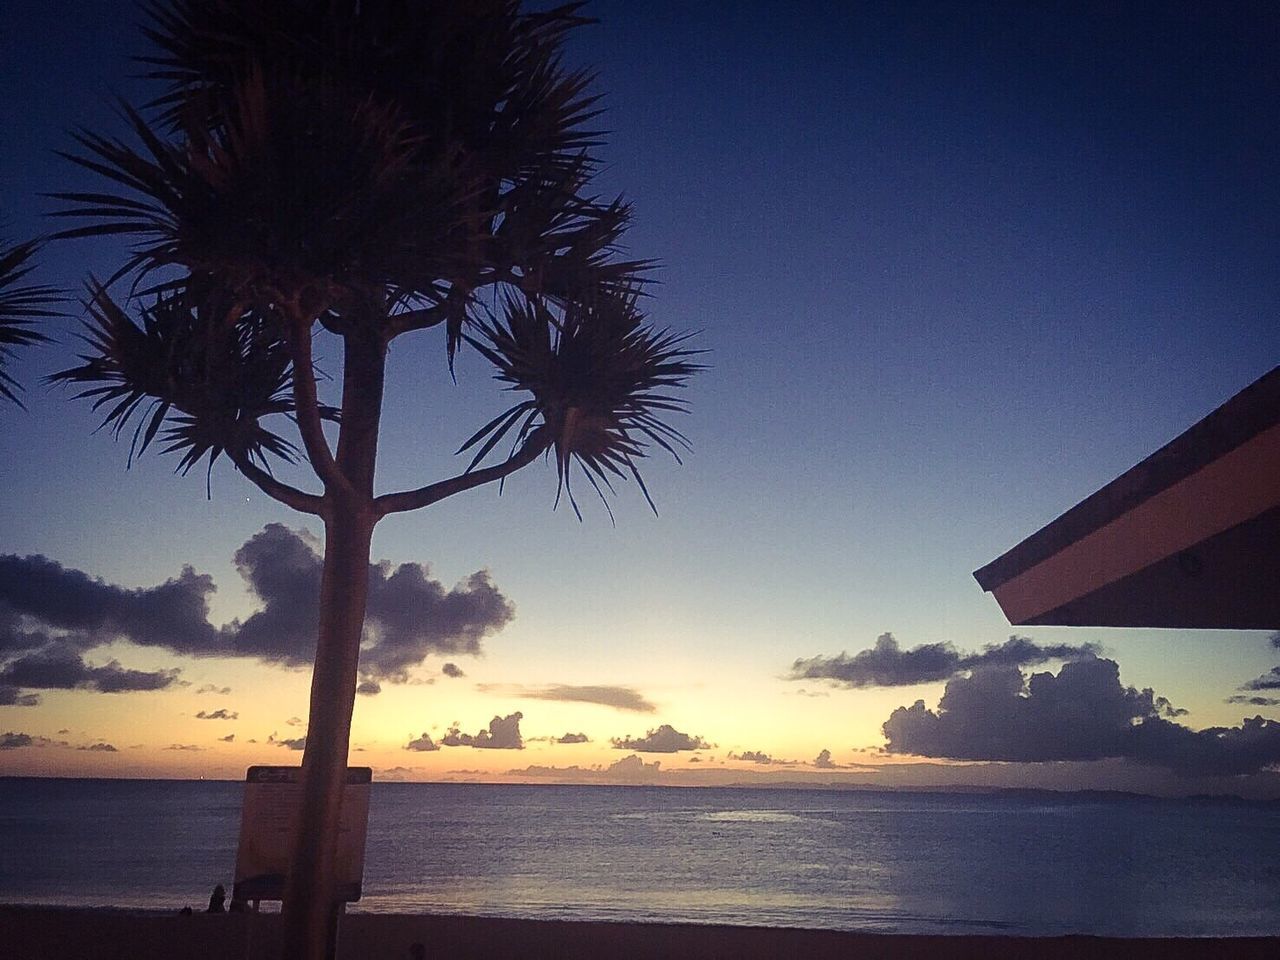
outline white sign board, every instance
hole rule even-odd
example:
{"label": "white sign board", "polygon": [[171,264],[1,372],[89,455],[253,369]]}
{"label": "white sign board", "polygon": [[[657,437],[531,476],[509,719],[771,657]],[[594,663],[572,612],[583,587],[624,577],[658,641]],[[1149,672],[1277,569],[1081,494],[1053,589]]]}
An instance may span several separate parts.
{"label": "white sign board", "polygon": [[[282,900],[301,802],[300,767],[252,766],[247,771],[235,873],[233,900]],[[372,770],[367,767],[350,767],[347,772],[342,800],[336,858],[336,895],[339,902],[360,900]]]}

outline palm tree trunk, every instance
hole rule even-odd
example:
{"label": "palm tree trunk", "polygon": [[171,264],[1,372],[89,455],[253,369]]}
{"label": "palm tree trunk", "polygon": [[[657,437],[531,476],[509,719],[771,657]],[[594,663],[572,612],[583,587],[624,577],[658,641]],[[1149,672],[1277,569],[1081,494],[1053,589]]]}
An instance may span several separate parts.
{"label": "palm tree trunk", "polygon": [[349,334],[345,339],[342,427],[335,461],[350,484],[351,492],[329,491],[325,498],[325,549],[317,646],[312,683],[309,720],[302,766],[302,800],[297,837],[283,905],[284,960],[324,960],[331,955],[335,901],[335,859],[357,679],[360,643],[367,605],[371,537],[377,519],[373,507],[373,484],[385,368],[385,346],[380,342]]}
{"label": "palm tree trunk", "polygon": [[326,522],[325,555],[321,594],[319,630],[311,693],[309,720],[302,766],[302,799],[296,844],[284,900],[284,957],[288,960],[324,960],[329,954],[331,916],[336,906],[334,866],[354,702],[360,641],[366,607],[372,522],[370,518],[339,511]]}

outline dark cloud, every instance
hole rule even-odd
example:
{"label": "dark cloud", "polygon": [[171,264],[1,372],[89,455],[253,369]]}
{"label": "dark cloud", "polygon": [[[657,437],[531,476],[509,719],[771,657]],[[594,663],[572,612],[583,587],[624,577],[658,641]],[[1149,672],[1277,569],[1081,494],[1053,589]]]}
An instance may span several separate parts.
{"label": "dark cloud", "polygon": [[[1267,673],[1239,687],[1241,691],[1263,692],[1280,690],[1280,666],[1276,666]],[[1252,705],[1257,706],[1273,706],[1280,705],[1280,701],[1272,697],[1263,697],[1231,696],[1226,702]],[[1270,634],[1267,639],[1269,646],[1280,650],[1280,630]]]}
{"label": "dark cloud", "polygon": [[290,738],[271,740],[275,745],[284,748],[295,751],[300,751],[305,750],[306,736],[296,738]]}
{"label": "dark cloud", "polygon": [[455,663],[449,662],[444,663],[441,671],[443,675],[452,678],[460,678],[466,675]]}
{"label": "dark cloud", "polygon": [[790,679],[825,679],[853,687],[904,685],[948,679],[959,670],[959,655],[950,643],[937,643],[920,646],[908,651],[902,651],[891,633],[878,636],[874,647],[852,656],[844,652],[834,657],[817,656],[807,659],[796,659],[792,666]]}
{"label": "dark cloud", "polygon": [[[87,689],[109,692],[161,689],[173,683],[177,673],[126,671],[114,663],[102,668],[86,667],[76,656],[116,640],[192,656],[243,656],[289,666],[309,665],[315,646],[322,561],[317,544],[304,534],[271,523],[237,550],[234,563],[262,608],[244,620],[217,627],[209,622],[209,599],[215,590],[212,578],[187,566],[179,576],[155,587],[132,589],[107,583],[42,556],[0,555],[0,677],[45,677],[41,683],[0,680],[5,686],[41,689]],[[514,615],[513,607],[482,570],[451,589],[429,577],[425,564],[370,564],[368,606],[360,667],[365,682],[408,680],[408,672],[430,654],[477,654],[483,637],[503,627]],[[230,688],[204,683],[197,693],[229,694]],[[17,690],[2,695],[17,704],[27,694]]]}
{"label": "dark cloud", "polygon": [[38,706],[41,702],[41,696],[36,693],[25,693],[16,687],[3,684],[0,684],[0,706]]}
{"label": "dark cloud", "polygon": [[[513,607],[493,584],[487,571],[478,571],[450,590],[428,576],[427,566],[411,562],[395,566],[386,561],[370,566],[368,603],[360,669],[369,679],[407,680],[407,671],[431,654],[479,653],[481,638],[503,627],[514,615]],[[231,628],[237,652],[288,665],[303,666],[312,660],[318,625],[318,605],[322,560],[315,544],[303,535],[279,524],[270,524],[238,549],[234,562],[253,594],[263,603],[263,609]]]}
{"label": "dark cloud", "polygon": [[433,653],[479,654],[481,639],[506,625],[514,615],[514,608],[492,582],[488,571],[478,571],[447,592],[440,582],[427,578],[427,567],[419,564],[402,564],[395,568],[385,562],[371,569],[370,583],[369,620],[375,638],[371,647],[361,652],[361,668],[367,672],[393,679],[403,679],[406,670]]}
{"label": "dark cloud", "polygon": [[97,742],[90,745],[78,748],[78,749],[90,752],[101,752],[114,753],[118,752],[117,747],[105,742]]}
{"label": "dark cloud", "polygon": [[1258,696],[1234,695],[1225,699],[1225,703],[1240,704],[1263,707],[1280,706],[1280,698]]}
{"label": "dark cloud", "polygon": [[830,750],[824,748],[819,753],[812,763],[814,767],[820,769],[837,769],[842,766],[832,761],[832,755]]}
{"label": "dark cloud", "polygon": [[195,715],[195,719],[206,720],[220,720],[229,721],[238,719],[238,712],[219,709],[211,712],[202,710]]}
{"label": "dark cloud", "polygon": [[17,655],[21,652],[40,649],[57,639],[47,631],[33,626],[29,615],[21,615],[10,607],[4,600],[0,598],[0,659]]}
{"label": "dark cloud", "polygon": [[567,733],[557,738],[554,738],[554,742],[560,744],[576,744],[589,742],[589,739],[585,733]]}
{"label": "dark cloud", "polygon": [[9,705],[37,705],[40,697],[29,690],[76,689],[113,693],[164,689],[178,683],[179,670],[144,671],[125,669],[115,659],[102,666],[90,666],[81,654],[88,649],[119,640],[145,646],[164,646],[182,652],[198,652],[219,644],[218,633],[207,621],[207,597],[213,590],[212,580],[185,567],[180,577],[153,588],[129,589],[105,583],[40,556],[0,556],[0,702]]}
{"label": "dark cloud", "polygon": [[295,727],[304,726],[305,723],[302,718],[296,716],[292,716],[285,721],[286,726]]}
{"label": "dark cloud", "polygon": [[412,739],[402,749],[418,752],[432,752],[441,750],[440,745],[434,742],[427,732],[423,732],[419,737]]}
{"label": "dark cloud", "polygon": [[709,744],[700,737],[681,733],[668,724],[662,724],[658,728],[649,730],[644,737],[634,738],[630,737],[614,738],[610,741],[615,749],[627,749],[640,752],[657,753],[670,753],[710,748]]}
{"label": "dark cloud", "polygon": [[1121,685],[1117,663],[1106,658],[1065,663],[1059,673],[1035,673],[1027,681],[1016,667],[989,667],[949,681],[937,711],[927,709],[923,701],[895,710],[883,726],[888,752],[946,759],[1036,762],[1079,761],[1120,758],[1189,775],[1244,775],[1280,763],[1280,723],[1256,717],[1232,728],[1218,727],[1197,731],[1163,718],[1168,703],[1148,689],[1139,690]]}
{"label": "dark cloud", "polygon": [[1252,691],[1280,690],[1280,665],[1273,668],[1267,673],[1247,683],[1240,687],[1241,690]]}
{"label": "dark cloud", "polygon": [[482,692],[500,693],[506,696],[528,699],[597,704],[631,712],[653,713],[657,708],[637,690],[629,686],[605,685],[576,685],[556,684],[539,687],[527,687],[509,684],[478,684],[477,689]]}
{"label": "dark cloud", "polygon": [[229,627],[237,653],[295,666],[305,665],[312,660],[318,629],[318,609],[322,562],[312,540],[280,524],[272,523],[244,543],[234,555],[234,562],[250,591],[264,606],[242,622],[236,621]]}
{"label": "dark cloud", "polygon": [[1070,660],[1095,657],[1101,650],[1095,643],[1043,645],[1024,637],[1010,636],[1004,643],[987,645],[978,653],[962,654],[949,642],[925,644],[904,651],[890,632],[878,636],[873,648],[851,655],[842,653],[834,657],[819,656],[794,660],[788,679],[823,679],[848,687],[891,687],[945,681],[966,671],[998,666],[1033,666],[1052,660]]}
{"label": "dark cloud", "polygon": [[32,746],[36,744],[35,738],[25,733],[11,732],[0,733],[0,750],[7,750],[23,748]]}
{"label": "dark cloud", "polygon": [[143,671],[123,668],[115,659],[102,666],[89,666],[78,652],[63,645],[57,645],[44,650],[28,654],[11,661],[0,668],[0,685],[36,689],[88,689],[108,693],[161,690],[179,683],[179,670],[175,668],[152,671]]}
{"label": "dark cloud", "polygon": [[[73,635],[86,647],[118,639],[146,646],[162,646],[181,653],[206,654],[226,646],[218,631],[208,621],[208,597],[216,590],[210,576],[197,573],[187,565],[178,577],[152,588],[131,589],[109,584],[39,555],[29,556],[0,555],[0,605],[45,627]],[[12,629],[0,629],[0,649],[11,648],[15,639]]]}
{"label": "dark cloud", "polygon": [[231,733],[217,739],[221,742],[231,743],[235,741],[235,733]]}
{"label": "dark cloud", "polygon": [[524,745],[519,726],[523,713],[516,712],[505,717],[495,716],[490,722],[488,730],[481,730],[475,735],[461,733],[457,725],[451,726],[440,742],[443,746],[455,747],[460,746],[488,749],[523,749]]}
{"label": "dark cloud", "polygon": [[1067,661],[1096,658],[1101,652],[1101,646],[1091,642],[1076,645],[1063,643],[1055,644],[1041,644],[1024,637],[1012,635],[1001,644],[986,644],[981,652],[962,656],[960,660],[960,669],[967,670],[998,666],[1015,666],[1020,667],[1040,665],[1051,660],[1063,660]]}
{"label": "dark cloud", "polygon": [[144,671],[122,668],[117,661],[113,660],[101,667],[90,667],[88,687],[107,693],[160,690],[175,685],[183,685],[179,678],[180,670],[175,668],[152,671]]}
{"label": "dark cloud", "polygon": [[375,696],[381,692],[381,685],[378,681],[370,679],[364,679],[356,686],[356,693],[360,695],[369,696]]}

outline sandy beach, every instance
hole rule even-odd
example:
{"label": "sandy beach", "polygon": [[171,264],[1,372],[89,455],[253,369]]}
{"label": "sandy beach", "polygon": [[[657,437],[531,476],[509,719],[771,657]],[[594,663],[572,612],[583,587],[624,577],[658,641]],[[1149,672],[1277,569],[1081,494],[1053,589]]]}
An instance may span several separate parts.
{"label": "sandy beach", "polygon": [[[570,960],[574,958],[607,958],[748,960],[752,958],[886,958],[977,958],[1033,957],[1048,960],[1153,957],[1175,960],[1182,958],[1274,958],[1280,950],[1280,938],[1154,939],[971,937],[887,935],[811,930],[698,925],[547,921],[427,915],[350,914],[342,919],[339,957],[345,960],[408,960],[412,943],[423,943],[427,957],[470,958],[477,960]],[[277,955],[278,915],[212,915],[28,906],[0,906],[0,948],[5,956],[27,960],[137,960],[169,957],[184,960],[269,960]]]}

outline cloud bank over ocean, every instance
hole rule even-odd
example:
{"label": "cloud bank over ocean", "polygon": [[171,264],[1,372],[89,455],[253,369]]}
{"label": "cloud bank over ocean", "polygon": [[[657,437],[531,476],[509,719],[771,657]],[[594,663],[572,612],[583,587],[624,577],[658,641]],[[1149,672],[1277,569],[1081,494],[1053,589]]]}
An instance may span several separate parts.
{"label": "cloud bank over ocean", "polygon": [[[249,658],[290,668],[309,665],[315,644],[322,558],[314,541],[307,535],[273,522],[242,545],[235,554],[235,564],[261,609],[244,619],[215,627],[209,620],[209,597],[217,590],[212,578],[185,565],[178,576],[154,587],[126,589],[40,556],[0,555],[0,705],[38,706],[39,691],[76,689],[110,693],[159,690],[182,684],[180,668],[147,671],[124,668],[116,659],[96,665],[91,658],[93,650],[118,642],[194,657]],[[360,663],[362,695],[376,695],[384,682],[400,683],[431,654],[478,655],[483,639],[508,624],[515,609],[482,569],[450,589],[431,577],[425,563],[370,564],[368,612]],[[229,688],[205,683],[196,693],[230,693]],[[447,663],[442,671],[451,678],[463,675],[457,664]]]}

